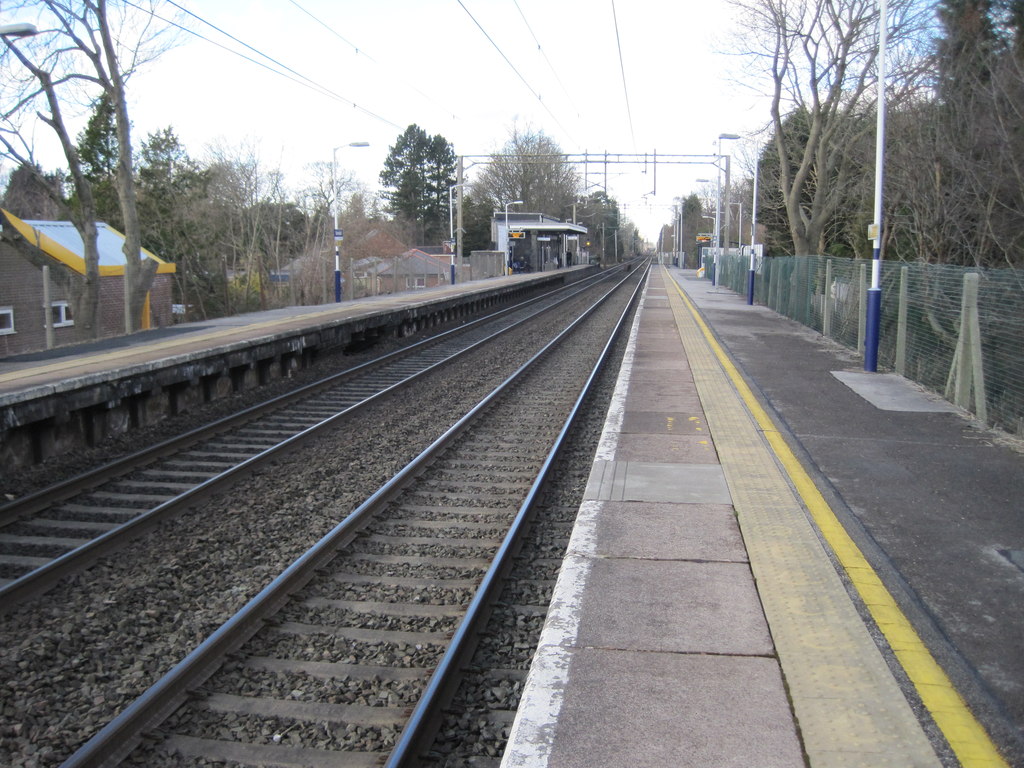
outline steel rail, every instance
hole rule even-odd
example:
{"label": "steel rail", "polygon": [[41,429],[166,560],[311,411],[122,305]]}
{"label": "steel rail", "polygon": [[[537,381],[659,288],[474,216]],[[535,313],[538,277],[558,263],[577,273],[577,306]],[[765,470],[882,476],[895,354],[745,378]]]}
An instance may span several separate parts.
{"label": "steel rail", "polygon": [[[127,542],[146,533],[163,521],[220,492],[247,474],[294,449],[320,432],[334,426],[357,410],[403,387],[536,317],[543,312],[569,300],[585,289],[581,288],[562,297],[555,303],[492,333],[366,398],[254,455],[219,474],[170,499],[3,586],[0,590],[0,615],[27,600],[45,593],[64,577],[81,570],[99,558],[118,550]],[[328,378],[348,377],[352,371],[379,364],[379,360],[392,357],[395,353],[391,354]],[[506,312],[502,311],[486,318],[492,320]],[[268,401],[277,402],[291,394]],[[246,410],[250,413],[264,404]],[[220,421],[233,420],[237,414]],[[314,381],[313,387],[322,384]]]}
{"label": "steel rail", "polygon": [[116,765],[134,749],[141,739],[141,734],[163,721],[187,698],[188,692],[201,684],[217,670],[225,655],[234,651],[255,634],[292,594],[306,584],[322,566],[335,556],[336,551],[350,541],[373,515],[398,494],[413,480],[457,437],[481,414],[563,340],[620,285],[621,281],[603,297],[516,370],[324,536],[310,549],[296,560],[197,647],[83,745],[62,764],[61,768],[97,768]]}
{"label": "steel rail", "polygon": [[453,695],[462,669],[471,659],[480,630],[499,594],[525,528],[532,516],[533,509],[589,393],[606,362],[646,281],[646,274],[638,283],[563,425],[538,475],[521,505],[492,562],[476,591],[451,643],[436,668],[385,764],[385,768],[407,768],[418,763],[420,753],[431,746],[441,715],[441,709]]}
{"label": "steel rail", "polygon": [[142,465],[179,451],[188,446],[244,424],[268,412],[309,396],[353,377],[443,342],[451,337],[553,297],[560,292],[567,293],[560,301],[566,301],[607,276],[606,272],[548,292],[513,306],[502,309],[411,345],[300,387],[296,389],[133,453],[99,467],[0,506],[0,526],[3,526],[130,472]]}

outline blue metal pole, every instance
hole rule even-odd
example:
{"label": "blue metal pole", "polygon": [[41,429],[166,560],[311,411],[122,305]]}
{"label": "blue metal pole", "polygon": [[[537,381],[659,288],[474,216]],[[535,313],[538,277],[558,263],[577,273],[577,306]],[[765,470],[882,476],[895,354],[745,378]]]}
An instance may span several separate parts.
{"label": "blue metal pole", "polygon": [[868,372],[876,372],[878,363],[878,353],[880,338],[881,306],[881,288],[871,287],[867,292],[864,362],[864,370]]}
{"label": "blue metal pole", "polygon": [[887,28],[887,0],[879,0],[877,125],[876,134],[874,222],[869,233],[873,240],[871,284],[868,291],[865,324],[864,370],[871,373],[877,371],[881,316],[881,248],[885,141],[885,118],[886,106],[885,95]]}
{"label": "blue metal pole", "polygon": [[340,269],[336,269],[334,275],[335,298],[335,302],[337,303],[341,302],[341,292],[342,284],[341,273]]}
{"label": "blue metal pole", "polygon": [[716,204],[714,231],[714,248],[711,275],[712,285],[715,288],[718,284],[718,277],[717,273],[719,264],[720,238],[721,182],[721,170],[717,164],[721,157],[721,138],[718,139],[718,152],[716,158]]}
{"label": "blue metal pole", "polygon": [[747,298],[747,304],[752,306],[754,302],[756,263],[756,237],[758,206],[759,172],[760,148],[755,160],[755,166],[753,182],[752,203],[751,232],[750,245],[751,249],[748,275]]}

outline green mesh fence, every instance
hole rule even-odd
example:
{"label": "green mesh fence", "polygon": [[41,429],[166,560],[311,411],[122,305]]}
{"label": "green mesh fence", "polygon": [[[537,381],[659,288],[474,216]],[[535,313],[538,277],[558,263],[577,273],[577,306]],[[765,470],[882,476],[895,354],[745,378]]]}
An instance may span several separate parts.
{"label": "green mesh fence", "polygon": [[[984,392],[983,416],[989,425],[1024,436],[1024,272],[1016,270],[987,270],[939,265],[882,262],[882,310],[878,367],[895,371],[950,399],[954,399],[957,348],[961,338],[965,275],[973,273],[978,275],[977,319],[980,339],[980,364],[973,373]],[[870,280],[870,261],[812,256],[765,258],[757,269],[754,300],[863,354],[866,291]],[[720,257],[718,284],[746,295],[749,257],[730,254]],[[975,400],[957,402],[978,415]]]}

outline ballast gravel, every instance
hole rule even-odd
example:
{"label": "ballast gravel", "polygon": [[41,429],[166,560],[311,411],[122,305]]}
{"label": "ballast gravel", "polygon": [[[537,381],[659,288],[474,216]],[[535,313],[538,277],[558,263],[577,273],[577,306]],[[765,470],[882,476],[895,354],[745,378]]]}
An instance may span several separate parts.
{"label": "ballast gravel", "polygon": [[[67,579],[39,600],[13,610],[0,625],[0,764],[32,768],[56,766],[241,607],[285,567],[320,538],[448,426],[447,414],[486,395],[521,349],[537,347],[538,331],[515,332],[502,350],[480,350],[439,375],[429,376],[410,391],[397,393],[308,447],[289,455],[257,473],[231,493],[166,522],[115,557],[101,560],[86,572]],[[358,659],[350,658],[347,650],[331,661],[369,664],[406,655],[428,665],[441,649],[366,648]],[[379,575],[424,575],[413,567],[384,568]],[[449,572],[449,579],[471,575]]]}

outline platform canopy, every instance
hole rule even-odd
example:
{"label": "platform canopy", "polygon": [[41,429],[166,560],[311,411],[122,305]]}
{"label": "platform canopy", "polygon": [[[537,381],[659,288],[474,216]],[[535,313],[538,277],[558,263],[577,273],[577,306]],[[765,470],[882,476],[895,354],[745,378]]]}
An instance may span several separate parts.
{"label": "platform canopy", "polygon": [[[543,214],[510,212],[508,216],[508,230],[513,231],[533,232],[542,235],[585,235],[588,231],[586,227],[582,225],[556,219]],[[505,219],[504,212],[494,211],[494,221],[500,225],[504,225]]]}

